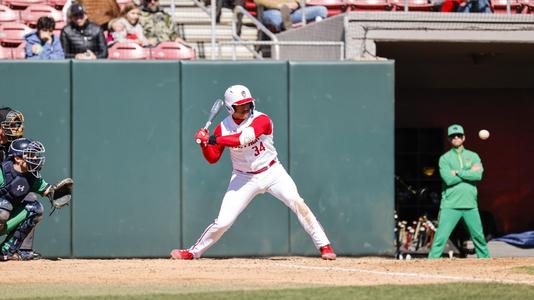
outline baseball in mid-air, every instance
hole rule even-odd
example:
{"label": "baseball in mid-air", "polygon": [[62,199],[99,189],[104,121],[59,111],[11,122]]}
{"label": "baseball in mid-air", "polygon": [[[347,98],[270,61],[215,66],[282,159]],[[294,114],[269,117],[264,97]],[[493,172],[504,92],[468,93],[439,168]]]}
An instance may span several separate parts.
{"label": "baseball in mid-air", "polygon": [[479,131],[479,135],[480,139],[485,140],[489,138],[490,134],[488,130],[483,129]]}

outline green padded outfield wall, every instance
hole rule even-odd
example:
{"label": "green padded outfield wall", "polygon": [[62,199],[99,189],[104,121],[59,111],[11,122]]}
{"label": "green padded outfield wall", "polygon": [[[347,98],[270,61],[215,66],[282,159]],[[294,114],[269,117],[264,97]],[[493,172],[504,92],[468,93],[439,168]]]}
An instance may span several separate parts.
{"label": "green padded outfield wall", "polygon": [[[102,61],[96,62],[64,61],[60,62],[1,62],[0,82],[3,98],[0,104],[13,106],[23,111],[27,118],[27,134],[40,137],[48,148],[47,167],[43,175],[52,182],[66,176],[73,176],[76,182],[73,205],[50,217],[45,216],[38,228],[35,247],[46,256],[99,257],[166,257],[172,248],[190,246],[216,217],[231,174],[231,165],[227,150],[218,164],[208,165],[193,139],[194,133],[205,124],[212,104],[232,84],[247,84],[256,100],[257,109],[270,115],[274,122],[274,138],[281,162],[293,177],[303,197],[318,217],[339,253],[350,255],[393,253],[393,62],[357,63],[219,62],[124,62]],[[205,256],[287,255],[292,254],[317,255],[317,251],[292,214],[280,201],[269,195],[260,195],[254,200],[220,241]],[[217,122],[228,115],[224,108],[217,118]]]}
{"label": "green padded outfield wall", "polygon": [[[318,217],[338,253],[342,255],[392,254],[394,195],[394,66],[393,62],[345,63],[290,63],[289,123],[290,159],[290,171],[303,197]],[[291,252],[298,254],[315,254],[309,238],[301,228],[295,216],[291,218]]]}
{"label": "green padded outfield wall", "polygon": [[73,174],[77,183],[74,196],[73,255],[79,257],[136,257],[167,256],[171,248],[178,244],[180,231],[179,197],[180,193],[180,89],[180,67],[178,62],[118,62],[106,61],[101,63],[73,62],[72,70],[73,92]]}
{"label": "green padded outfield wall", "polygon": [[[71,157],[70,153],[71,141],[70,62],[66,61],[45,63],[41,62],[6,62],[0,62],[0,106],[8,106],[23,112],[25,116],[25,136],[39,140],[46,146],[46,160],[42,175],[44,179],[51,183],[71,175]],[[72,211],[71,207],[67,207],[49,217],[50,207],[47,197],[39,199],[45,208],[44,217],[36,229],[34,244],[42,253],[60,257],[71,256],[71,221]]]}

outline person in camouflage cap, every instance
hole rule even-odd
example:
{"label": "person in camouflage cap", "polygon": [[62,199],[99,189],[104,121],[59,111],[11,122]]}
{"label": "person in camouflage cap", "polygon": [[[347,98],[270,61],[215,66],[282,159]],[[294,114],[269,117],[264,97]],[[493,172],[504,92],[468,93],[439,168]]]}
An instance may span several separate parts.
{"label": "person in camouflage cap", "polygon": [[141,15],[139,21],[144,30],[144,35],[148,40],[150,45],[155,45],[161,42],[168,41],[175,41],[179,36],[177,27],[172,18],[172,16],[165,12],[160,7],[159,0],[143,0],[143,5]]}

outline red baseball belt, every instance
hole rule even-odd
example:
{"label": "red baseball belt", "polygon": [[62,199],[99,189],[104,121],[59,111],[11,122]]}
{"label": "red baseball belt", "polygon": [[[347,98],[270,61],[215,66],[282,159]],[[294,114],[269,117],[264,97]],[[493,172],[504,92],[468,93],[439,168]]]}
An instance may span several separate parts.
{"label": "red baseball belt", "polygon": [[258,170],[250,172],[246,172],[244,173],[251,174],[258,174],[262,173],[266,171],[277,162],[276,160],[272,160],[268,165]]}

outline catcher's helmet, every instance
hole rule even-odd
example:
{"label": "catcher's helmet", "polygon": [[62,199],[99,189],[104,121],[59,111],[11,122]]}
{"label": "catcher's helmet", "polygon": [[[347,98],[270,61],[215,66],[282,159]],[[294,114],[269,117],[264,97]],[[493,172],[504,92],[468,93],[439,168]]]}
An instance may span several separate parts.
{"label": "catcher's helmet", "polygon": [[235,112],[234,106],[248,103],[252,103],[251,111],[255,110],[254,109],[254,99],[251,94],[248,88],[242,85],[234,85],[229,87],[226,91],[224,95],[225,102],[225,106],[229,113],[232,114]]}
{"label": "catcher's helmet", "polygon": [[10,146],[9,151],[9,157],[21,157],[27,164],[29,172],[39,179],[40,176],[40,171],[45,162],[45,147],[41,142],[37,141],[33,141],[27,138],[20,138],[13,141]]}
{"label": "catcher's helmet", "polygon": [[16,110],[8,108],[2,108],[1,119],[0,125],[8,141],[11,142],[18,138],[20,138],[23,136],[24,126],[24,117],[22,113]]}

